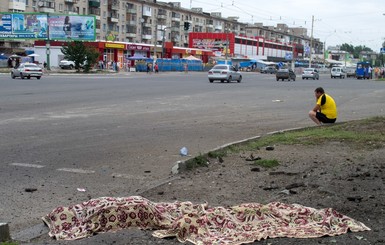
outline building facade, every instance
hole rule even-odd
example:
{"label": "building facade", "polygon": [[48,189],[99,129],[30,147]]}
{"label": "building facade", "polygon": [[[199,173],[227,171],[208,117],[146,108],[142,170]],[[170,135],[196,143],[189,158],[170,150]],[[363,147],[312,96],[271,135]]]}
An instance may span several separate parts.
{"label": "building facade", "polygon": [[[0,0],[0,12],[52,13],[65,14],[94,15],[96,18],[96,39],[99,41],[110,41],[136,43],[158,45],[165,45],[166,42],[171,42],[173,46],[182,47],[189,47],[189,32],[200,33],[232,33],[238,36],[250,37],[255,38],[257,36],[273,42],[299,43],[305,46],[311,39],[306,35],[307,30],[303,28],[290,28],[284,24],[280,24],[275,27],[264,27],[262,23],[252,24],[238,22],[238,17],[231,17],[223,18],[220,12],[215,12],[207,13],[201,8],[194,8],[190,9],[182,8],[180,2],[161,2],[154,0]],[[13,40],[15,41],[0,40],[0,45],[4,46],[17,47],[25,46],[29,42]],[[315,40],[313,43],[313,52],[323,51],[322,43]],[[185,31],[185,22],[189,22],[189,28]],[[29,45],[33,45],[32,41]]]}

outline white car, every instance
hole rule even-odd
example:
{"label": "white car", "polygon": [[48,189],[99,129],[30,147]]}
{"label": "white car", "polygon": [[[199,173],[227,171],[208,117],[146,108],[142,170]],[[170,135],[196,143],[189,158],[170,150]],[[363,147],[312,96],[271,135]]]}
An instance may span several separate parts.
{"label": "white car", "polygon": [[223,83],[225,81],[229,82],[234,81],[238,81],[236,82],[240,83],[242,79],[242,75],[234,66],[230,65],[224,65],[226,64],[222,65],[216,65],[211,69],[208,72],[208,78],[210,83],[213,83],[213,81],[218,80]]}
{"label": "white car", "polygon": [[340,79],[344,79],[346,75],[345,70],[341,67],[332,67],[331,72],[331,78],[335,78],[339,77]]}
{"label": "white car", "polygon": [[40,67],[33,63],[21,63],[20,65],[16,67],[11,70],[11,75],[12,79],[16,79],[14,78],[19,77],[22,79],[26,78],[30,79],[31,77],[35,77],[38,79],[40,79],[43,74],[42,69]]}
{"label": "white car", "polygon": [[65,60],[61,60],[59,64],[59,67],[62,69],[71,69],[75,68],[75,63],[73,61]]}
{"label": "white car", "polygon": [[308,78],[315,80],[315,79],[319,80],[319,73],[317,69],[313,68],[305,68],[303,71],[302,75],[302,79],[310,79]]}

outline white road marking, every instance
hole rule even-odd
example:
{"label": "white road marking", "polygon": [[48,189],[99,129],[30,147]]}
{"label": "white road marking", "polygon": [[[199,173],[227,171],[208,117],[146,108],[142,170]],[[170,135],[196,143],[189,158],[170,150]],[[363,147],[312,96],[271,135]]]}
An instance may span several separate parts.
{"label": "white road marking", "polygon": [[113,177],[120,178],[132,179],[137,180],[144,180],[145,178],[146,177],[136,175],[124,174],[117,173],[113,173],[111,176]]}
{"label": "white road marking", "polygon": [[9,165],[16,166],[24,167],[37,168],[42,168],[46,166],[42,165],[35,164],[21,163],[12,163]]}
{"label": "white road marking", "polygon": [[80,169],[72,168],[59,168],[61,169],[57,169],[57,171],[71,172],[75,173],[88,174],[95,173],[95,171],[89,170]]}

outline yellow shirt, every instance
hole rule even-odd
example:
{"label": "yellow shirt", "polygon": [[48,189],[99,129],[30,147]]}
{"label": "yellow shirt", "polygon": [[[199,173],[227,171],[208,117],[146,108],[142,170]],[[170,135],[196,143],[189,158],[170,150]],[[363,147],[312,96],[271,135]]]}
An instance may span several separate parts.
{"label": "yellow shirt", "polygon": [[321,109],[320,112],[324,114],[327,118],[332,119],[336,119],[337,117],[337,109],[336,104],[333,98],[330,96],[326,94],[324,94],[320,96],[317,101],[317,105],[319,105]]}

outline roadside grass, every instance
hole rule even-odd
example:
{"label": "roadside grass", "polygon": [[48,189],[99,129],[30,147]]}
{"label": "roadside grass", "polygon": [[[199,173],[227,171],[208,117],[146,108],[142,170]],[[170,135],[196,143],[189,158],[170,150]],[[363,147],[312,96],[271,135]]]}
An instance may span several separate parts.
{"label": "roadside grass", "polygon": [[348,122],[334,124],[326,126],[314,127],[274,134],[264,136],[256,140],[250,141],[244,145],[240,145],[233,148],[233,151],[252,150],[272,145],[280,144],[291,145],[295,144],[308,145],[316,145],[325,142],[339,141],[344,142],[354,148],[375,149],[384,147],[385,141],[385,132],[382,125],[385,125],[385,117],[373,117],[371,118]]}
{"label": "roadside grass", "polygon": [[279,166],[279,164],[278,160],[274,159],[262,159],[254,161],[254,165],[256,165],[266,168],[272,168],[278,166]]}
{"label": "roadside grass", "polygon": [[[218,160],[223,157],[225,157],[230,153],[237,153],[247,151],[251,151],[265,147],[282,144],[289,145],[299,144],[304,145],[314,145],[321,144],[325,142],[343,142],[354,149],[361,149],[372,150],[381,148],[385,146],[385,132],[384,128],[385,122],[385,117],[373,117],[365,119],[333,124],[325,126],[307,128],[289,131],[266,135],[259,138],[235,145],[228,146],[224,148],[206,153],[190,159],[185,162],[188,170],[203,166],[207,167],[212,160]],[[280,164],[274,159],[268,160],[258,160],[253,163],[265,167],[273,167]]]}
{"label": "roadside grass", "polygon": [[14,242],[0,242],[0,245],[18,245],[18,243]]}

